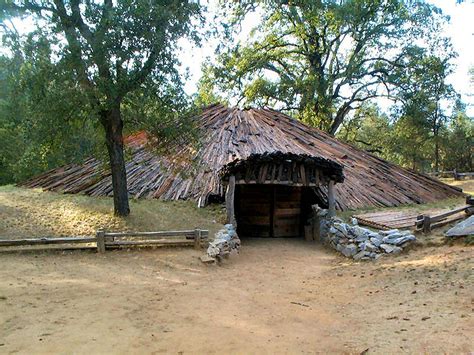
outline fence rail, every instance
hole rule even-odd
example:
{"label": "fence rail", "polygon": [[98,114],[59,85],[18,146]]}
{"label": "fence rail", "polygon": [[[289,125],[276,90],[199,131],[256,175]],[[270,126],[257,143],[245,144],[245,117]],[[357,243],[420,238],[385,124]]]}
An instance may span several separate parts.
{"label": "fence rail", "polygon": [[429,175],[435,176],[446,177],[452,177],[456,180],[459,180],[466,177],[470,177],[468,178],[474,177],[474,172],[466,172],[460,173],[455,170],[451,171],[442,171],[429,173]]}
{"label": "fence rail", "polygon": [[202,248],[202,243],[207,240],[209,234],[209,230],[194,229],[196,230],[169,231],[147,232],[107,232],[103,230],[98,230],[95,237],[48,237],[25,239],[0,239],[0,247],[26,246],[47,245],[55,244],[65,246],[71,244],[87,244],[96,243],[98,253],[104,253],[107,249],[124,247],[125,246],[149,246],[153,245],[174,246],[193,246],[197,249]]}
{"label": "fence rail", "polygon": [[[432,216],[426,215],[421,215],[417,217],[415,224],[417,230],[421,230],[425,233],[429,233],[433,229],[440,227],[457,220],[463,219],[467,216],[474,214],[474,198],[469,195],[466,199],[466,205],[437,215]],[[462,212],[465,212],[465,214],[460,214]],[[456,216],[458,214],[460,215]]]}

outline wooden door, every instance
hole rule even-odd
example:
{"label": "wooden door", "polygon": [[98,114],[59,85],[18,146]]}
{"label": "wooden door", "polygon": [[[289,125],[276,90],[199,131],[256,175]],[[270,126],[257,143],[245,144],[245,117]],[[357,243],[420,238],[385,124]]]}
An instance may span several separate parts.
{"label": "wooden door", "polygon": [[301,200],[301,188],[278,185],[251,184],[247,185],[237,185],[236,190],[235,203],[238,234],[244,237],[299,237],[301,230],[300,226]]}

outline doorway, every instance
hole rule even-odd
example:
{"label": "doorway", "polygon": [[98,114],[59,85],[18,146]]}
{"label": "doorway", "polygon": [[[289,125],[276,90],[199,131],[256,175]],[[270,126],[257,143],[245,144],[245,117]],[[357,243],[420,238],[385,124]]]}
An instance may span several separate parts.
{"label": "doorway", "polygon": [[236,186],[235,197],[235,215],[237,223],[237,231],[240,237],[267,237],[272,238],[287,237],[303,237],[304,225],[311,212],[311,205],[319,202],[317,196],[311,188],[298,186],[279,185],[269,184],[242,184]]}

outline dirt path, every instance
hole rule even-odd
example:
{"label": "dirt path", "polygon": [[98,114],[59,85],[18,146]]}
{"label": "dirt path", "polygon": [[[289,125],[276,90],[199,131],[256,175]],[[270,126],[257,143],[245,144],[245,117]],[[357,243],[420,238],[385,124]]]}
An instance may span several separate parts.
{"label": "dirt path", "polygon": [[109,252],[103,256],[90,252],[0,253],[0,353],[269,353],[360,353],[368,348],[368,353],[467,353],[474,350],[474,341],[472,337],[474,299],[474,248],[459,246],[414,250],[405,255],[367,263],[352,263],[315,245],[300,241],[276,240],[246,240],[240,256],[220,266],[205,266],[197,258],[200,254],[190,249],[170,249]]}

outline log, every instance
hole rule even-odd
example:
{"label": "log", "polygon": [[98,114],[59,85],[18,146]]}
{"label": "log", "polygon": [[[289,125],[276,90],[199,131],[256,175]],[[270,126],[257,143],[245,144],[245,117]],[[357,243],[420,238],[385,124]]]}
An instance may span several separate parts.
{"label": "log", "polygon": [[114,241],[106,242],[105,244],[107,248],[113,246],[145,246],[149,245],[184,246],[192,246],[194,245],[194,241],[187,240],[183,239],[184,240],[160,240],[138,241]]}
{"label": "log", "polygon": [[[180,236],[184,236],[194,239],[195,234],[195,230],[184,230],[180,231],[168,231],[146,232],[106,232],[105,235],[106,238],[115,237],[113,238],[124,237],[131,237],[140,238],[140,237],[149,239],[158,238],[170,238]],[[207,237],[210,231],[207,230],[201,230],[201,237]]]}
{"label": "log", "polygon": [[35,245],[40,245],[61,244],[67,244],[90,243],[96,243],[96,237],[66,237],[56,238],[52,237],[50,238],[43,238],[21,239],[0,239],[0,247],[7,246],[12,246]]}

